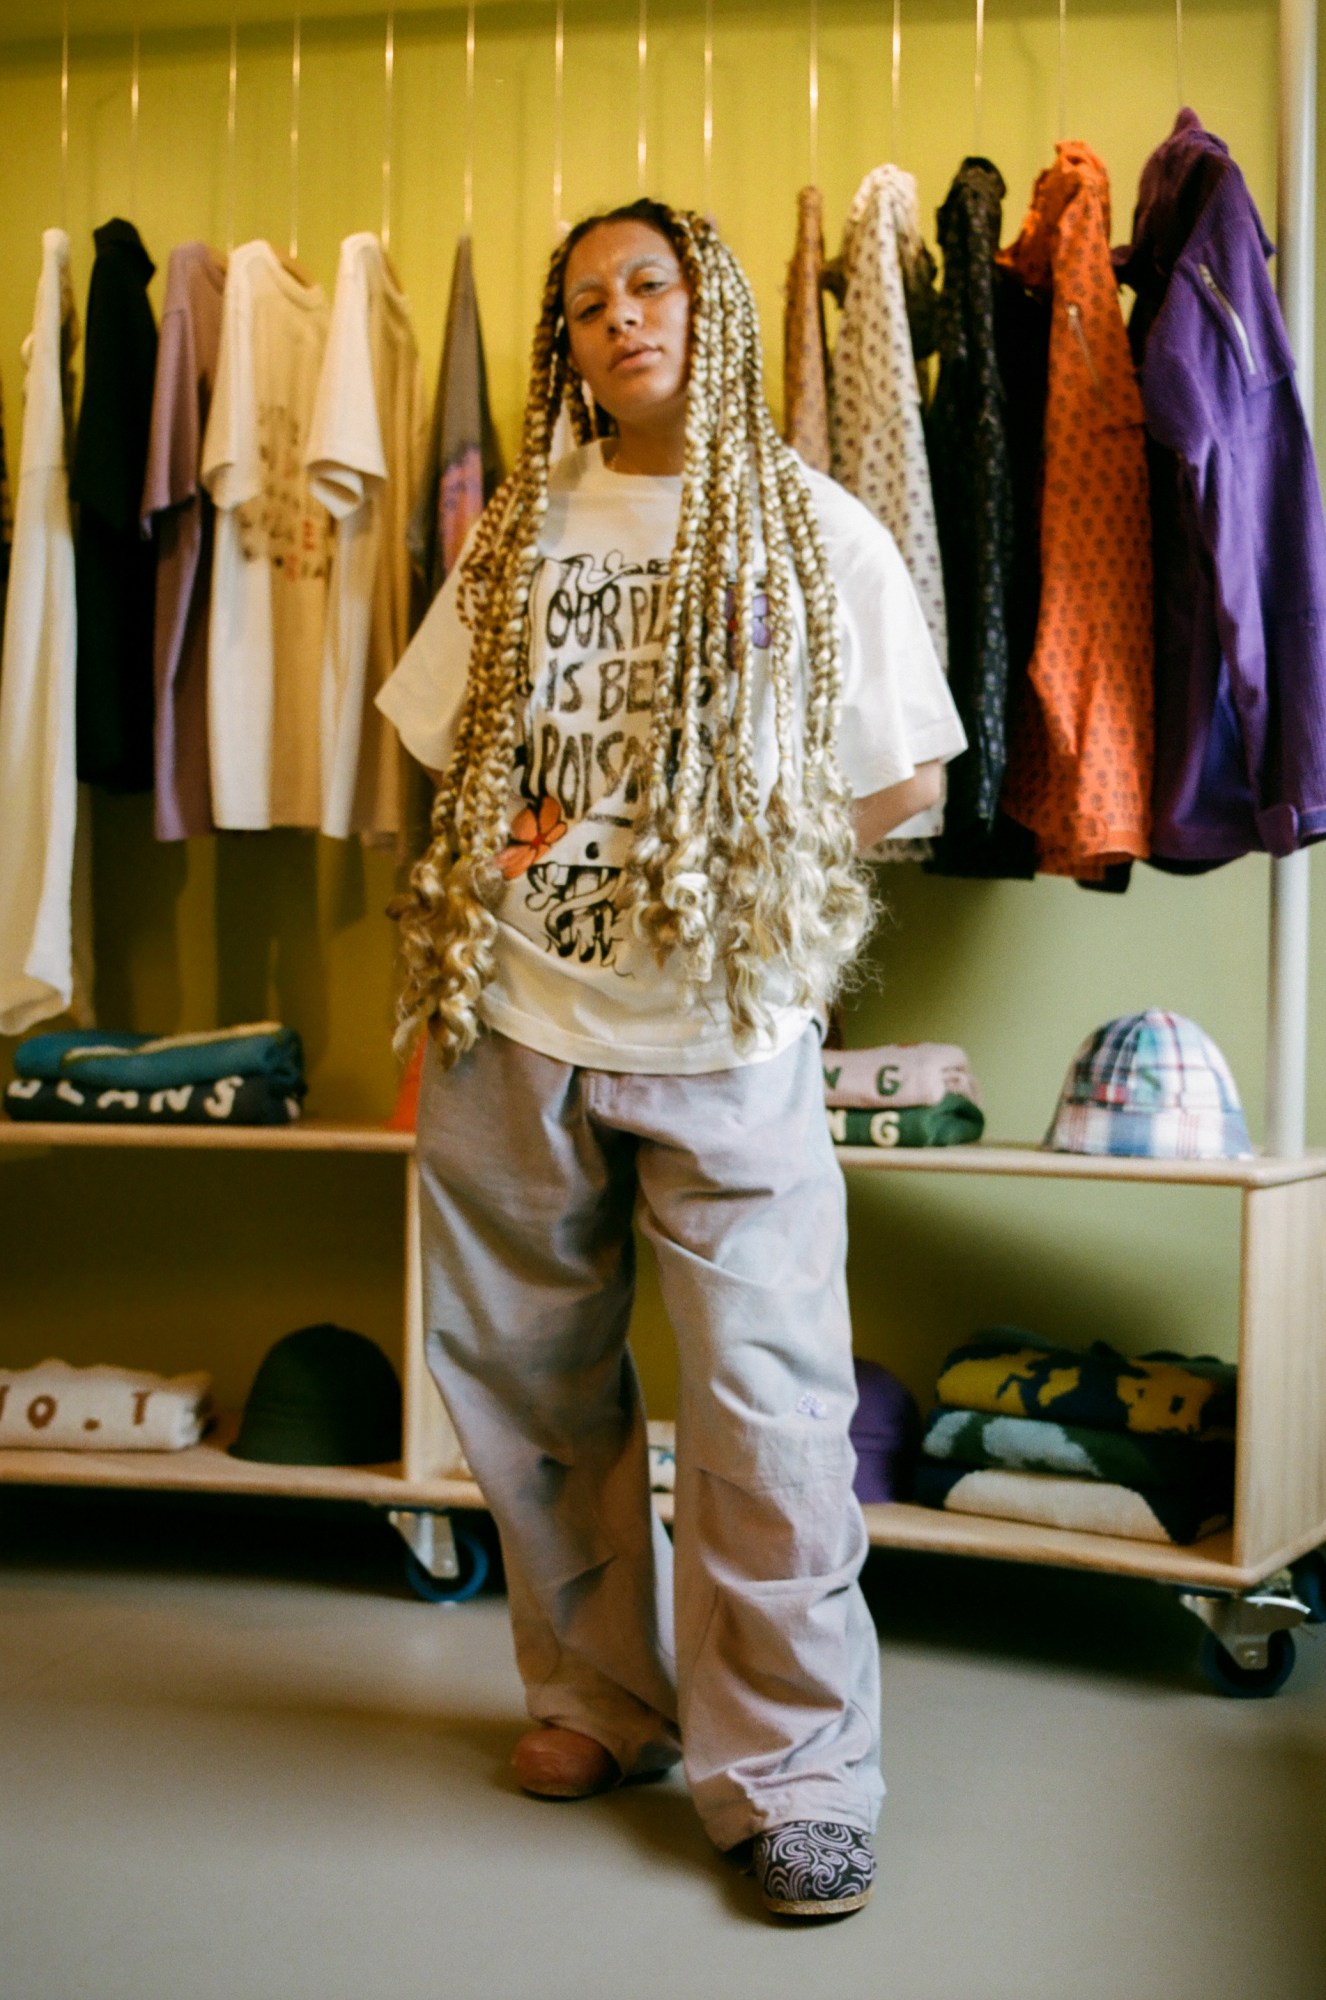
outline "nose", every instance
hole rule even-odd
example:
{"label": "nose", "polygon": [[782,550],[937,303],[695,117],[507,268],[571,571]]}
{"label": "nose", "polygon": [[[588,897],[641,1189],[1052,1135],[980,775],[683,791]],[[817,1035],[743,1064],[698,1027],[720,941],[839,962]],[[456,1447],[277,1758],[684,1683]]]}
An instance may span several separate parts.
{"label": "nose", "polygon": [[641,317],[639,303],[630,293],[623,293],[610,302],[608,317],[609,331],[614,334],[631,330],[639,325]]}

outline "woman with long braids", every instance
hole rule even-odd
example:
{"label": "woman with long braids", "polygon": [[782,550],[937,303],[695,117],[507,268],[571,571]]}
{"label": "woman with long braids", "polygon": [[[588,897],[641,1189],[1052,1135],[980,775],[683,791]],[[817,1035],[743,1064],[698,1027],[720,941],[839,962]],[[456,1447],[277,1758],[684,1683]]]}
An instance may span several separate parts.
{"label": "woman with long braids", "polygon": [[[665,1771],[680,1758],[706,1832],[751,1863],[767,1908],[795,1916],[839,1915],[867,1900],[880,1798],[878,1643],[856,1580],[866,1549],[847,1430],[855,1398],[846,1292],[844,1190],[823,1114],[820,1030],[869,927],[872,897],[858,855],[937,796],[940,766],[964,741],[897,548],[863,508],[779,441],[764,400],[758,319],[744,274],[709,222],[647,201],[582,222],[554,252],[542,300],[520,456],[379,701],[437,784],[431,843],[397,906],[405,967],[400,1039],[429,1034],[419,1112],[428,1360],[502,1535],[518,1664],[534,1725],[515,1747],[520,1784],[542,1798],[579,1798]],[[650,1503],[644,1410],[626,1340],[633,1290],[633,1216],[652,1246],[679,1353],[674,1556]],[[580,447],[550,466],[555,428],[565,408]]]}

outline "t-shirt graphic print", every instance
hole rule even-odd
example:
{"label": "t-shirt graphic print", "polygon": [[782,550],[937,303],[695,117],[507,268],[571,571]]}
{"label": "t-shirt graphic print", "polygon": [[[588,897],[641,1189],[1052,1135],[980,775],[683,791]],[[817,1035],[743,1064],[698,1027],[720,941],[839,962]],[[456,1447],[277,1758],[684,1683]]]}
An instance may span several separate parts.
{"label": "t-shirt graphic print", "polygon": [[622,971],[618,890],[643,798],[644,769],[665,632],[667,559],[632,560],[617,550],[602,558],[585,551],[542,561],[531,595],[532,657],[539,661],[537,686],[527,675],[525,727],[514,757],[514,788],[520,801],[497,866],[513,886],[503,916],[560,958]]}
{"label": "t-shirt graphic print", "polygon": [[[734,1048],[721,970],[693,1007],[684,1005],[683,983],[670,962],[660,967],[621,907],[621,883],[647,790],[647,762],[666,627],[668,578],[680,507],[681,479],[614,473],[596,442],[554,466],[529,603],[522,706],[498,866],[508,885],[499,903],[495,972],[479,1003],[487,1025],[558,1060],[600,1069],[682,1074],[718,1069],[778,1054],[803,1032],[812,1012],[791,1002],[791,980],[775,974],[768,994],[771,1022],[753,1051]],[[906,780],[920,761],[956,755],[965,743],[912,586],[892,540],[859,503],[822,475],[808,474],[838,592],[845,693],[838,759],[852,794],[862,796]],[[415,757],[437,772],[449,761],[464,697],[473,635],[458,613],[462,556],[378,701]],[[762,552],[758,547],[752,622],[751,718],[761,798],[767,799],[777,765]],[[698,693],[701,763],[713,760],[717,691],[702,680]],[[795,592],[794,684],[803,684],[804,612]],[[729,590],[729,633],[735,623],[735,591]]]}

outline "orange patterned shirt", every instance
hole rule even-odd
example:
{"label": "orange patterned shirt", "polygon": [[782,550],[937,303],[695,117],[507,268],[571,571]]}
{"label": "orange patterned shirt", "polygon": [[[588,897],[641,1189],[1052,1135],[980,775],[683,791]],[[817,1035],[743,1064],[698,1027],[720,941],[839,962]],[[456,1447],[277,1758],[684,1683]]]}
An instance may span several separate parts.
{"label": "orange patterned shirt", "polygon": [[1083,141],[1061,141],[1055,163],[1039,176],[1021,235],[998,259],[1032,291],[1051,294],[1053,305],[1045,427],[1041,533],[1042,587],[1039,620],[1024,701],[1013,721],[1003,807],[1035,834],[1041,871],[1098,880],[1106,866],[1149,853],[1154,667],[1151,537],[1143,410],[1111,265],[1108,177],[1101,161]]}

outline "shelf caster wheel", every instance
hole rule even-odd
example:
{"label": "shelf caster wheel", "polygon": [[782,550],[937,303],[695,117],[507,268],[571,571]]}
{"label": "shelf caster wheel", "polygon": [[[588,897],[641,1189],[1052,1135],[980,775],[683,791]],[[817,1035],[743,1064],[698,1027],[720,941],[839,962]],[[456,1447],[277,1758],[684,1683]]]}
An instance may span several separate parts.
{"label": "shelf caster wheel", "polygon": [[1326,1624],[1326,1550],[1319,1549],[1309,1553],[1292,1566],[1295,1592],[1307,1608],[1307,1623],[1314,1625]]}
{"label": "shelf caster wheel", "polygon": [[424,1601],[432,1603],[462,1603],[478,1595],[489,1575],[491,1560],[486,1544],[475,1528],[457,1525],[449,1514],[409,1509],[390,1510],[387,1517],[405,1542],[405,1578],[411,1589]]}
{"label": "shelf caster wheel", "polygon": [[1295,1643],[1289,1631],[1279,1630],[1268,1635],[1265,1648],[1267,1661],[1261,1667],[1246,1667],[1239,1664],[1210,1631],[1203,1638],[1199,1656],[1202,1669],[1211,1686],[1220,1694],[1238,1699],[1264,1699],[1275,1695],[1290,1677],[1295,1661]]}
{"label": "shelf caster wheel", "polygon": [[474,1532],[466,1528],[452,1528],[458,1564],[458,1575],[452,1579],[434,1576],[410,1548],[405,1550],[405,1573],[408,1584],[418,1597],[429,1603],[454,1604],[470,1601],[482,1590],[490,1572],[490,1558],[486,1547]]}

